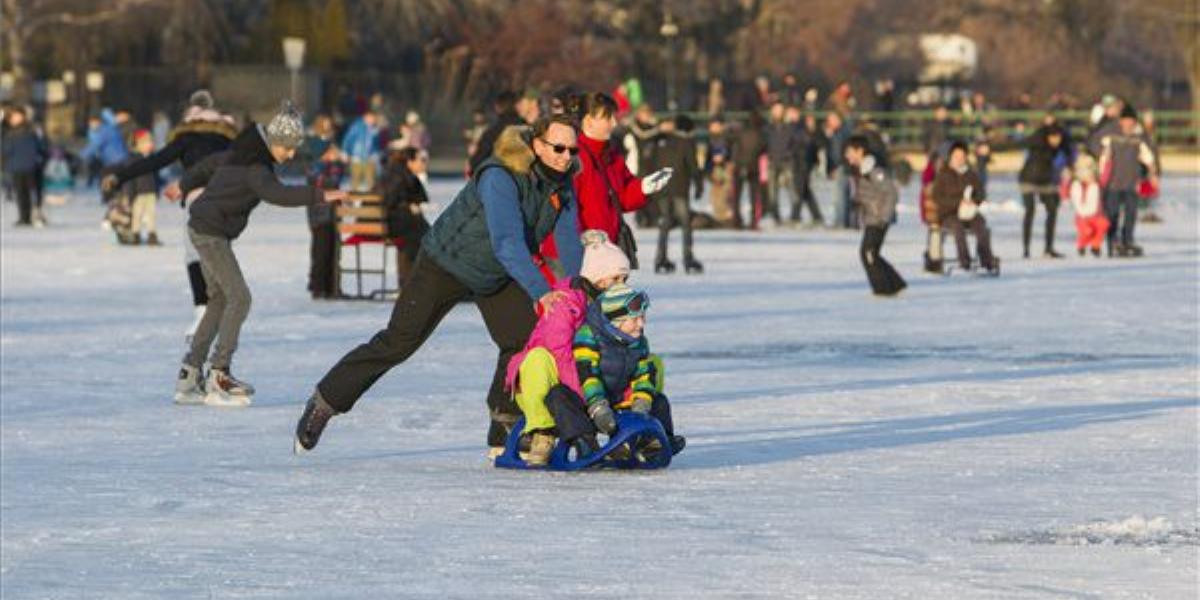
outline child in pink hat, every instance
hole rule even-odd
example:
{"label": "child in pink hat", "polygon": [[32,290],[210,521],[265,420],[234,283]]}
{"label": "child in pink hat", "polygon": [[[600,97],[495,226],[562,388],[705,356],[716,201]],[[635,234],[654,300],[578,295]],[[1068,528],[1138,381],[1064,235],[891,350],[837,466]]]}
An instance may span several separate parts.
{"label": "child in pink hat", "polygon": [[[560,281],[552,288],[556,299],[548,311],[538,307],[539,319],[523,351],[514,356],[508,366],[506,383],[526,418],[524,432],[531,435],[531,456],[547,456],[555,441],[554,437],[546,432],[554,427],[554,421],[545,404],[546,396],[557,386],[563,386],[582,398],[581,388],[572,351],[573,338],[585,318],[588,305],[604,291],[619,283],[625,283],[630,271],[630,263],[623,251],[609,240],[606,233],[600,230],[587,230],[580,236],[585,250],[579,277]],[[494,447],[489,451],[492,459],[503,452],[503,447]]]}

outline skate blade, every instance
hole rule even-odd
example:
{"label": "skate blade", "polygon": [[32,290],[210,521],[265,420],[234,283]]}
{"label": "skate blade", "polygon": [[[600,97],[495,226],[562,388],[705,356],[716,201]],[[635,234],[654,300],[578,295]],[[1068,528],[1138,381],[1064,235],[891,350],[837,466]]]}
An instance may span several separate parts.
{"label": "skate blade", "polygon": [[305,448],[297,437],[293,437],[293,454],[297,456],[306,454],[310,451]]}
{"label": "skate blade", "polygon": [[248,396],[232,396],[224,397],[214,394],[208,394],[203,401],[204,405],[219,408],[242,408],[249,407],[253,400]]}
{"label": "skate blade", "polygon": [[199,406],[205,404],[206,397],[204,394],[186,393],[177,393],[174,397],[174,404],[181,406]]}

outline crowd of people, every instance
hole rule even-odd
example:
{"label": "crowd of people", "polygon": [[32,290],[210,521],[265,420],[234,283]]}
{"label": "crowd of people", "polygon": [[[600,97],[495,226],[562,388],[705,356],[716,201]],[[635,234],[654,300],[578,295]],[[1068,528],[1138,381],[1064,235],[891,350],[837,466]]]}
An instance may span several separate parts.
{"label": "crowd of people", "polygon": [[[312,451],[332,417],[349,411],[380,377],[418,351],[452,307],[467,300],[477,305],[499,354],[487,398],[489,456],[496,457],[521,416],[526,461],[543,465],[559,439],[583,455],[597,451],[596,434],[615,434],[614,411],[629,410],[656,417],[670,437],[672,447],[635,450],[679,452],[685,439],[675,435],[663,386],[661,359],[651,353],[643,332],[650,298],[627,283],[637,265],[637,240],[624,215],[658,231],[653,271],[666,275],[678,270],[668,251],[671,229],[681,229],[683,272],[704,273],[694,249],[693,228],[756,229],[800,224],[807,209],[808,225],[862,230],[860,259],[874,294],[895,297],[908,283],[881,254],[888,229],[896,221],[899,188],[907,163],[891,153],[886,119],[859,113],[849,85],[837,85],[823,106],[815,90],[800,90],[793,76],[774,91],[768,78],[756,79],[743,118],[734,118],[718,80],[709,89],[701,128],[690,114],[657,114],[628,80],[611,92],[565,89],[550,94],[502,92],[494,97],[491,116],[478,112],[466,132],[465,185],[431,225],[424,216],[431,135],[413,110],[394,128],[378,96],[349,119],[320,114],[307,123],[287,102],[265,125],[246,120],[240,128],[204,89],[190,96],[179,125],[159,133],[136,126],[127,113],[106,110],[91,120],[81,161],[94,164],[109,222],[121,244],[159,245],[154,208],[160,192],[188,211],[183,239],[195,310],[174,395],[177,403],[248,407],[254,386],[233,376],[231,366],[251,298],[232,246],[260,201],[306,208],[311,238],[310,292],[314,299],[340,298],[338,209],[355,192],[381,196],[387,235],[398,248],[399,295],[387,326],[339,360],[317,384],[296,427],[295,451]],[[1054,246],[1057,213],[1064,197],[1075,209],[1078,254],[1121,256],[1142,255],[1134,236],[1140,200],[1158,188],[1159,163],[1154,141],[1132,107],[1116,98],[1103,97],[1083,136],[1049,110],[1036,128],[992,120],[986,99],[975,93],[953,115],[950,105],[936,106],[922,136],[926,159],[917,211],[928,230],[925,270],[946,273],[943,237],[953,237],[958,268],[996,277],[1001,269],[984,213],[992,151],[1024,150],[1018,181],[1026,213],[1022,229],[1024,256],[1029,257],[1037,204],[1046,211],[1043,257],[1063,258]],[[3,172],[19,208],[18,226],[45,226],[43,191],[66,163],[23,107],[5,109]],[[811,180],[821,174],[833,182],[832,212],[827,221]],[[287,185],[279,168],[298,157],[305,183]],[[968,118],[975,136],[955,136]],[[180,170],[178,180],[163,186],[171,168]],[[708,191],[709,211],[696,207]],[[890,86],[875,88],[884,103]]]}

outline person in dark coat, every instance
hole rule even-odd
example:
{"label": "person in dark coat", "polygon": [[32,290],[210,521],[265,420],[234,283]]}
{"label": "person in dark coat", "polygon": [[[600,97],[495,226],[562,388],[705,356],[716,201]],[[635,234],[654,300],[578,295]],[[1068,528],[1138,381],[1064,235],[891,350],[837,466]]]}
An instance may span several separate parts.
{"label": "person in dark coat", "polygon": [[1054,240],[1057,214],[1061,201],[1058,190],[1059,173],[1055,165],[1059,163],[1059,156],[1070,142],[1062,128],[1056,125],[1042,126],[1025,138],[1022,143],[1026,150],[1026,158],[1017,178],[1025,209],[1022,233],[1024,259],[1030,257],[1030,247],[1036,204],[1039,199],[1046,210],[1044,256],[1048,258],[1062,258],[1062,254],[1055,251]]}
{"label": "person in dark coat", "polygon": [[[966,237],[968,227],[976,237],[980,265],[991,275],[999,275],[999,263],[992,253],[990,242],[990,233],[985,220],[977,206],[986,200],[984,189],[978,175],[968,164],[968,149],[965,143],[956,140],[950,147],[946,164],[937,171],[931,186],[931,194],[936,207],[936,218],[942,229],[955,237],[959,265],[965,270],[971,267],[971,258]],[[930,253],[940,259],[942,253],[938,250]]]}
{"label": "person in dark coat", "polygon": [[[307,288],[313,299],[335,299],[341,297],[338,259],[340,247],[340,238],[337,226],[336,207],[329,203],[321,202],[308,205],[306,213],[310,232],[310,268]],[[308,163],[308,184],[322,190],[338,190],[346,175],[347,165],[341,157],[340,149],[330,142],[318,160]]]}
{"label": "person in dark coat", "polygon": [[691,120],[683,115],[665,120],[660,125],[660,131],[653,142],[651,169],[656,172],[669,168],[672,172],[666,187],[656,194],[654,199],[659,205],[659,237],[655,265],[655,273],[673,273],[676,267],[666,256],[670,229],[677,224],[682,230],[683,262],[686,273],[701,273],[704,266],[693,256],[692,214],[689,201],[691,191],[694,186],[696,199],[703,195],[703,174],[697,163],[697,149],[690,133]]}
{"label": "person in dark coat", "polygon": [[[182,166],[185,174],[209,156],[227,150],[237,134],[232,118],[215,109],[213,96],[206,90],[198,90],[191,95],[181,123],[169,134],[167,145],[152,154],[129,162],[114,170],[101,181],[102,189],[115,190],[132,179],[156,172],[176,161]],[[187,234],[185,221],[183,239],[185,263],[192,294],[194,318],[184,335],[189,344],[207,306],[208,297],[199,257]],[[180,207],[186,211],[199,192],[188,194],[180,193],[180,185],[166,187],[163,194],[170,200],[180,200]]]}
{"label": "person in dark coat", "polygon": [[506,386],[507,364],[524,346],[537,321],[535,309],[551,310],[563,293],[554,291],[531,257],[545,238],[554,235],[564,270],[569,277],[579,275],[583,252],[578,231],[577,203],[571,186],[577,140],[573,120],[562,115],[539,120],[530,130],[510,126],[497,140],[493,157],[484,162],[424,236],[409,284],[401,289],[387,327],[340,359],[318,383],[296,426],[293,452],[302,453],[314,449],[331,417],[349,411],[379,378],[417,352],[452,308],[469,299],[477,305],[499,353],[487,401],[492,422],[487,437],[491,458],[499,455],[520,412]]}
{"label": "person in dark coat", "polygon": [[417,258],[422,239],[430,227],[420,208],[430,200],[419,176],[426,171],[428,159],[424,153],[411,146],[390,153],[382,182],[388,236],[398,240],[401,245],[397,253],[397,269],[401,288],[411,279],[413,266]]}
{"label": "person in dark coat", "polygon": [[3,143],[0,149],[3,153],[3,167],[10,180],[15,192],[18,205],[19,216],[15,226],[25,227],[34,225],[33,216],[34,199],[37,184],[36,175],[38,169],[45,161],[47,151],[42,141],[27,118],[24,108],[16,107],[7,112]]}
{"label": "person in dark coat", "polygon": [[741,196],[743,188],[748,188],[750,199],[751,227],[756,229],[762,212],[766,193],[762,184],[759,162],[767,148],[764,133],[764,119],[757,110],[752,110],[748,120],[735,134],[732,149],[732,160],[734,167],[734,177],[732,205],[736,227],[741,228],[744,222],[741,216]]}
{"label": "person in dark coat", "polygon": [[864,228],[864,233],[860,248],[860,257],[873,292],[881,296],[895,296],[908,286],[892,265],[881,256],[881,249],[889,226],[895,216],[898,194],[898,190],[888,171],[877,162],[870,149],[871,142],[864,136],[856,135],[847,140],[845,158],[852,184],[855,205],[860,213],[860,220]]}
{"label": "person in dark coat", "polygon": [[[291,159],[304,137],[304,127],[299,114],[287,103],[266,127],[251,122],[236,138],[226,162],[218,166],[199,197],[193,203],[189,211],[188,232],[201,260],[201,266],[209,291],[209,305],[193,337],[189,351],[184,358],[176,385],[176,403],[237,407],[248,406],[254,393],[253,387],[233,377],[230,368],[242,326],[250,308],[250,292],[232,248],[232,242],[244,231],[251,213],[262,200],[283,206],[305,206],[321,202],[335,202],[347,198],[346,193],[338,190],[323,190],[310,186],[288,186],[281,184],[273,170],[274,165]],[[201,376],[206,357],[210,365],[208,377]],[[206,356],[215,340],[217,345],[210,357]]]}

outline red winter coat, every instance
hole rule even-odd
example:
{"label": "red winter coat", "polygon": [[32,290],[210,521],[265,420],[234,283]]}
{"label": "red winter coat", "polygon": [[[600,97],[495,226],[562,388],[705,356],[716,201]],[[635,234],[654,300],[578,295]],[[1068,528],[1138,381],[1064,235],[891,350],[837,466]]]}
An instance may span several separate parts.
{"label": "red winter coat", "polygon": [[[600,229],[605,231],[614,243],[617,239],[620,216],[609,198],[609,187],[604,178],[605,174],[617,193],[623,212],[634,212],[647,204],[647,198],[641,189],[641,181],[630,172],[619,149],[604,141],[594,140],[581,133],[578,139],[580,146],[579,162],[580,168],[574,179],[574,189],[578,199],[579,229],[581,233],[589,229]],[[541,247],[543,257],[551,258],[558,256],[553,237],[549,235]],[[598,167],[597,162],[605,167],[603,173]]]}

